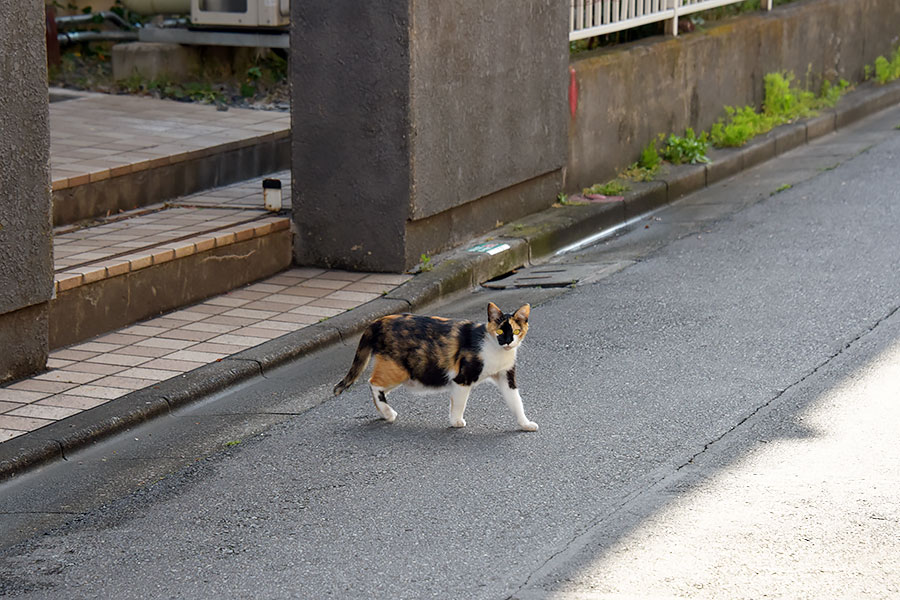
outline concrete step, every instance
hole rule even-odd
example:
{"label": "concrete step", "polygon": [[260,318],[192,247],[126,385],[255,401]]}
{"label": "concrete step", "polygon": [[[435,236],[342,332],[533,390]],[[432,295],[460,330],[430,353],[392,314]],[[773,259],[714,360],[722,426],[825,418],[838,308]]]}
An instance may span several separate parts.
{"label": "concrete step", "polygon": [[58,226],[111,215],[289,168],[290,152],[290,114],[285,112],[239,109],[218,110],[217,106],[121,95],[112,95],[51,90],[50,116],[53,223]]}
{"label": "concrete step", "polygon": [[[179,307],[185,306],[272,275],[286,269],[292,261],[290,218],[286,212],[272,213],[263,207],[262,177],[184,197],[169,203],[161,203],[99,219],[88,226],[58,226],[54,233],[55,290],[50,312],[50,348],[54,349],[73,344]],[[290,172],[279,172],[268,176],[283,181],[283,198],[290,198]]]}

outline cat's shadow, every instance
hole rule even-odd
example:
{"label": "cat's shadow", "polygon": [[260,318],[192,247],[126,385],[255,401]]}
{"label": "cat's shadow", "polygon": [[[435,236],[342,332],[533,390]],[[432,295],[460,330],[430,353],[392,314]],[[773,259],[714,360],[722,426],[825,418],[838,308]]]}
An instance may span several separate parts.
{"label": "cat's shadow", "polygon": [[388,439],[393,441],[414,440],[420,441],[425,440],[445,443],[449,441],[478,440],[482,442],[489,440],[499,441],[517,438],[522,435],[534,435],[534,433],[521,430],[513,424],[506,426],[502,424],[482,424],[469,422],[465,428],[455,428],[445,424],[417,420],[405,422],[400,421],[389,423],[379,417],[358,417],[345,424],[344,433],[361,440]]}

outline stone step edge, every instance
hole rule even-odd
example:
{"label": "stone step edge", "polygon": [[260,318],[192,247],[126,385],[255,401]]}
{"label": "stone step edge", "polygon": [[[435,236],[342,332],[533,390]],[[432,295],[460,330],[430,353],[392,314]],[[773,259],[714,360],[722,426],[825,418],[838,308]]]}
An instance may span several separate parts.
{"label": "stone step edge", "polygon": [[290,136],[290,128],[279,131],[208,147],[119,166],[106,168],[100,167],[89,172],[74,176],[57,178],[52,181],[52,191],[54,192],[92,183],[96,183],[107,179],[134,174],[144,171],[188,161],[207,157],[222,153],[280,140]]}
{"label": "stone step edge", "polygon": [[170,157],[162,157],[149,162],[154,168],[135,171],[108,178],[85,182],[80,185],[52,190],[52,222],[55,227],[85,222],[101,217],[177,199],[215,188],[244,181],[289,168],[290,146],[291,137],[287,130],[278,136],[249,138],[233,144],[240,147],[229,149],[230,143],[202,150],[200,157],[190,152],[176,156],[181,160],[170,162]]}
{"label": "stone step edge", "polygon": [[185,240],[174,242],[163,242],[143,252],[138,252],[80,267],[69,269],[56,273],[54,277],[54,295],[106,279],[123,275],[203,252],[275,233],[290,228],[290,218],[286,216],[280,217],[269,217],[205,235],[200,234]]}

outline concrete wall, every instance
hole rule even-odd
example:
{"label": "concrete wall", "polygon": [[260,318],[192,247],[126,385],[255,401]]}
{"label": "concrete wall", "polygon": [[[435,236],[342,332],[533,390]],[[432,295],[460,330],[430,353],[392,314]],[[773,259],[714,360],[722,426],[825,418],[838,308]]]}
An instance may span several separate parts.
{"label": "concrete wall", "polygon": [[353,269],[401,271],[417,263],[422,252],[431,254],[466,241],[495,226],[547,207],[563,187],[570,192],[609,178],[638,158],[639,150],[659,133],[683,132],[686,126],[705,131],[723,114],[724,105],[761,104],[765,74],[786,69],[818,89],[823,77],[860,81],[865,66],[899,42],[900,3],[895,0],[804,0],[766,12],[753,13],[679,38],[660,37],[575,57],[570,63],[576,73],[578,99],[575,117],[568,116],[567,3],[556,0],[480,3],[463,0],[395,0],[363,4],[349,0],[312,0],[293,4],[292,61],[293,104],[292,167],[294,180],[295,262]]}
{"label": "concrete wall", "polygon": [[565,83],[567,59],[566,29],[567,7],[557,1],[475,3],[462,0],[400,0],[362,4],[353,0],[314,0],[292,4],[292,84],[294,216],[298,231],[295,256],[297,263],[399,272],[417,263],[421,253],[434,253],[491,228],[549,205],[560,183],[565,157]]}
{"label": "concrete wall", "polygon": [[565,155],[565,138],[558,133],[565,130],[565,62],[561,60],[560,39],[566,40],[565,22],[560,17],[559,2],[472,2],[468,0],[417,1],[413,1],[411,86],[413,179],[413,217],[417,219],[433,215],[562,167]]}
{"label": "concrete wall", "polygon": [[767,73],[783,70],[793,71],[801,82],[809,75],[816,91],[824,76],[834,81],[839,77],[852,81],[861,81],[865,64],[872,64],[878,55],[888,53],[900,37],[900,3],[895,0],[809,0],[782,6],[769,13],[749,14],[703,31],[668,39],[655,38],[603,51],[576,56],[571,63],[577,74],[578,108],[569,128],[569,154],[566,187],[570,192],[611,178],[621,169],[637,159],[641,148],[659,133],[682,133],[687,125],[699,130],[707,129],[724,114],[724,105],[760,105],[764,96],[763,79]]}
{"label": "concrete wall", "polygon": [[0,382],[27,374],[44,366],[47,358],[47,302],[51,296],[53,280],[50,198],[48,103],[43,3],[0,0],[0,139],[0,351]]}

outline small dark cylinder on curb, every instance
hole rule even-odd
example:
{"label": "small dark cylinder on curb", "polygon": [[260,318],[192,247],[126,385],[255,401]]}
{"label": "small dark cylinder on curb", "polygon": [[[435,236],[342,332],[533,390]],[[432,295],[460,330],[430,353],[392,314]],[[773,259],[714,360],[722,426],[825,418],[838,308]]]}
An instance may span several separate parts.
{"label": "small dark cylinder on curb", "polygon": [[267,178],[262,181],[264,205],[267,210],[274,212],[282,211],[282,185],[281,181],[277,179]]}

